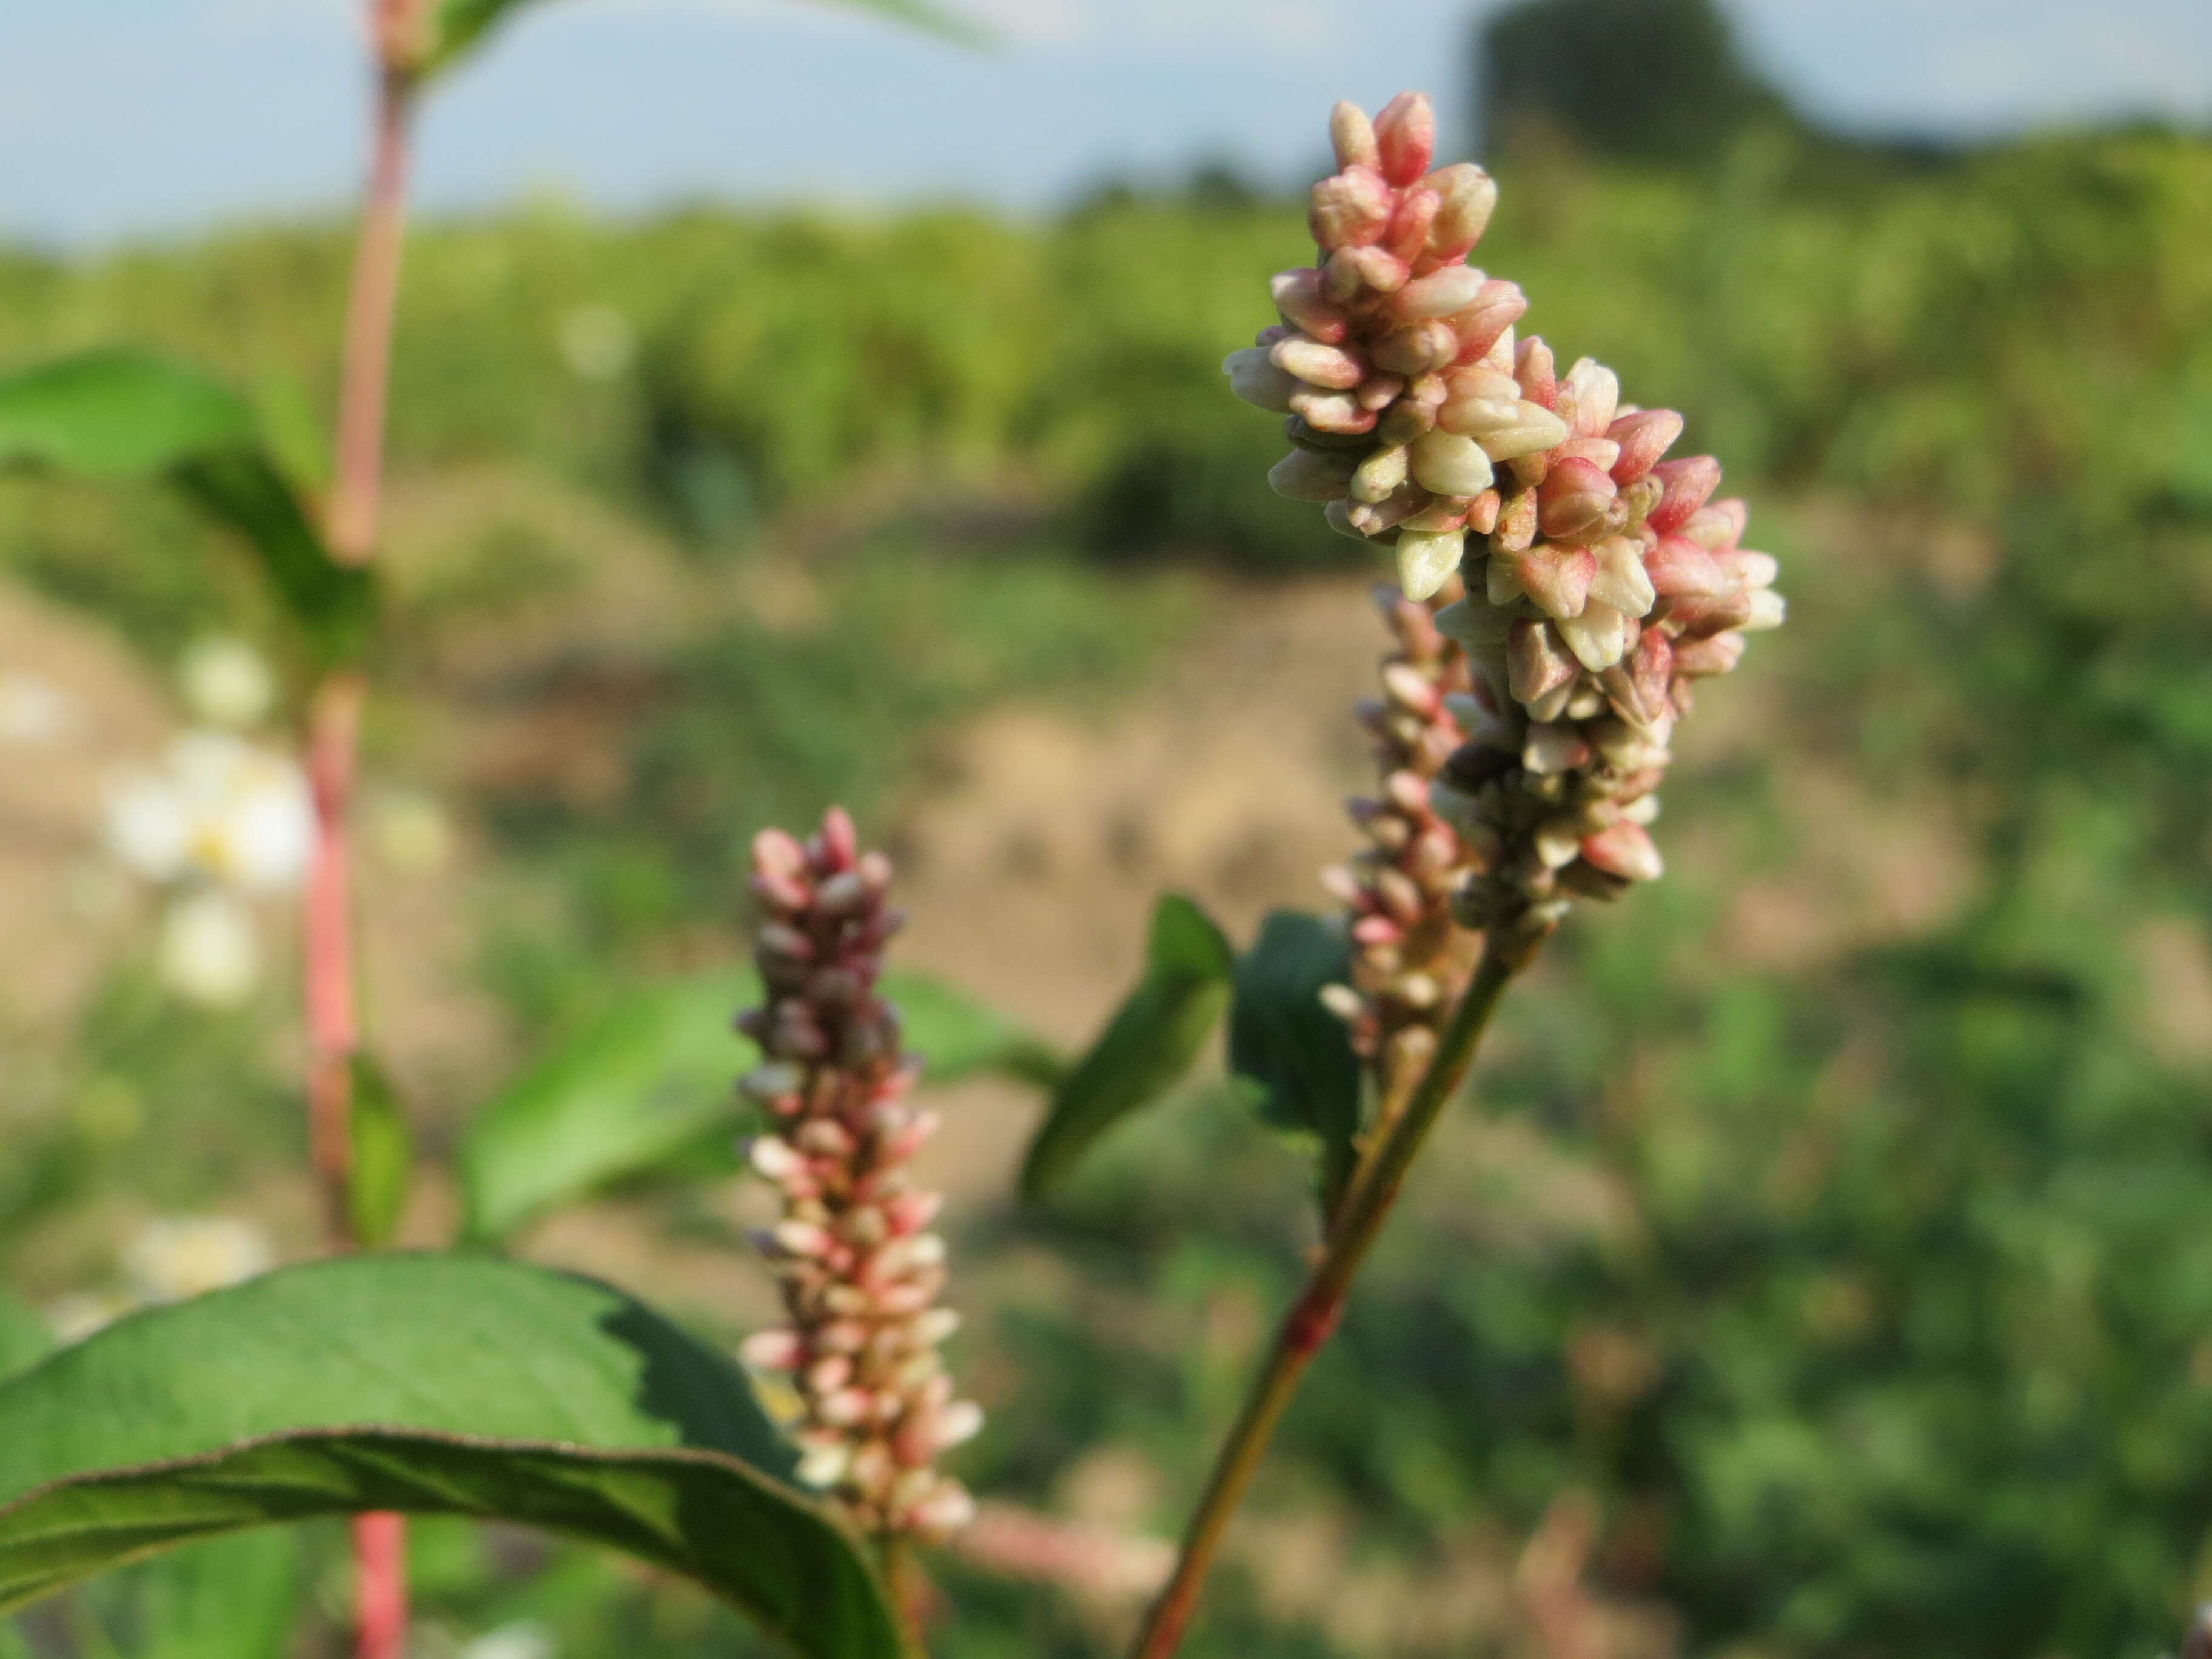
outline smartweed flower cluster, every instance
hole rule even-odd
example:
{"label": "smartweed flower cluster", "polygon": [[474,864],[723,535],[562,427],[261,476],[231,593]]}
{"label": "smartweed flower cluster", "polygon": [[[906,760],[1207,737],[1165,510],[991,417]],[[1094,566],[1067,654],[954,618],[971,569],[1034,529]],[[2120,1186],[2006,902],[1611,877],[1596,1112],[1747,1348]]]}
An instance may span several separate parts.
{"label": "smartweed flower cluster", "polygon": [[1351,914],[1352,984],[1329,987],[1323,998],[1348,1024],[1354,1049],[1375,1073],[1386,1111],[1411,1087],[1435,1055],[1436,1028],[1464,983],[1472,957],[1468,935],[1455,925],[1451,902],[1470,874],[1463,838],[1431,805],[1435,779],[1468,738],[1456,712],[1473,694],[1467,656],[1437,630],[1430,605],[1405,597],[1394,586],[1377,584],[1373,597],[1395,644],[1382,666],[1382,696],[1363,701],[1358,714],[1375,740],[1381,787],[1376,796],[1354,799],[1350,811],[1370,843],[1354,858],[1324,872],[1324,884]]}
{"label": "smartweed flower cluster", "polygon": [[[1733,669],[1748,632],[1780,624],[1774,559],[1742,547],[1743,503],[1713,500],[1721,469],[1711,456],[1664,459],[1684,425],[1678,413],[1624,404],[1615,374],[1586,357],[1562,374],[1541,337],[1515,338],[1525,296],[1465,263],[1497,200],[1493,182],[1468,163],[1431,172],[1434,119],[1425,97],[1396,97],[1376,120],[1341,103],[1331,119],[1339,172],[1314,186],[1310,217],[1321,263],[1273,279],[1279,321],[1224,365],[1239,396],[1285,414],[1292,451],[1269,476],[1279,492],[1326,503],[1330,521],[1352,536],[1394,547],[1407,598],[1429,602],[1458,574],[1466,595],[1438,611],[1434,625],[1463,650],[1473,673],[1451,708],[1467,738],[1432,775],[1429,805],[1462,836],[1469,866],[1454,906],[1468,926],[1551,926],[1575,893],[1607,898],[1662,870],[1650,833],[1675,723],[1691,709],[1694,681]],[[1392,913],[1379,887],[1360,896],[1361,920]]]}
{"label": "smartweed flower cluster", "polygon": [[972,1437],[982,1425],[978,1407],[956,1399],[937,1350],[958,1322],[936,1302],[945,1279],[944,1241],[928,1230],[942,1200],[913,1185],[908,1163],[938,1126],[937,1115],[908,1101],[921,1062],[902,1050],[897,1012],[876,993],[884,945],[903,920],[886,902],[892,867],[881,853],[860,853],[851,818],[834,808],[805,844],[779,829],[763,830],[753,845],[751,886],[763,912],[754,946],[768,1000],[738,1021],[767,1057],[742,1083],[774,1127],[750,1146],[750,1164],[781,1191],[783,1217],[759,1239],[780,1277],[788,1322],[749,1338],[742,1352],[754,1365],[790,1373],[804,1408],[794,1434],[802,1450],[801,1479],[832,1492],[870,1533],[941,1538],[972,1517],[974,1504],[963,1486],[934,1467],[939,1453]]}

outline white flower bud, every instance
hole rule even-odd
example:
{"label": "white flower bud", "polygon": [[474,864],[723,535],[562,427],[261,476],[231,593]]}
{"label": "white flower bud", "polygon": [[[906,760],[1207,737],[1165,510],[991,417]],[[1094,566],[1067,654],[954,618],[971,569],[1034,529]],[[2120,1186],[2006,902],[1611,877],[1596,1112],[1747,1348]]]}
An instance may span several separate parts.
{"label": "white flower bud", "polygon": [[1434,595],[1459,566],[1465,540],[1462,532],[1401,532],[1397,553],[1401,585],[1408,599],[1425,600]]}
{"label": "white flower bud", "polygon": [[1470,498],[1489,488],[1494,477],[1490,459],[1472,438],[1439,429],[1422,434],[1412,446],[1412,471],[1415,480],[1430,491],[1447,497]]}

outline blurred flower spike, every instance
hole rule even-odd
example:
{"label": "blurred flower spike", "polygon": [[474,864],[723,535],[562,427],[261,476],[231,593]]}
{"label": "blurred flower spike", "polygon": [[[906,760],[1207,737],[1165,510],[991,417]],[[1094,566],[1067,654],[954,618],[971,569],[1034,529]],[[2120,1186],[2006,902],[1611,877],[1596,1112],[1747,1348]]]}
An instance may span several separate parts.
{"label": "blurred flower spike", "polygon": [[868,1532],[942,1539],[971,1519],[975,1505],[962,1485],[935,1468],[938,1455],[981,1429],[980,1408],[957,1399],[937,1350],[957,1317],[935,1304],[945,1280],[944,1241],[928,1230],[941,1199],[913,1185],[908,1162],[937,1127],[936,1115],[908,1102],[921,1062],[903,1051],[896,1011],[875,994],[885,944],[903,919],[885,903],[892,868],[880,853],[860,853],[850,817],[834,808],[806,843],[775,829],[763,831],[753,844],[752,886],[763,913],[754,946],[768,1000],[738,1021],[766,1058],[740,1086],[767,1113],[773,1130],[750,1143],[750,1164],[781,1193],[783,1216],[758,1242],[777,1267],[789,1323],[749,1338],[741,1352],[753,1366],[790,1374],[804,1408],[795,1435],[803,1452],[800,1478],[833,1492]]}
{"label": "blurred flower spike", "polygon": [[259,952],[254,923],[243,896],[287,891],[298,886],[307,866],[313,836],[312,805],[305,776],[292,761],[224,732],[197,731],[177,738],[156,767],[133,771],[112,781],[105,803],[105,839],[112,854],[134,873],[173,893],[162,930],[160,960],[163,977],[175,992],[205,1006],[234,1006],[250,995],[259,977]]}
{"label": "blurred flower spike", "polygon": [[[1561,374],[1541,337],[1515,338],[1527,302],[1518,289],[1465,264],[1497,199],[1494,183],[1470,163],[1430,171],[1435,118],[1425,96],[1402,93],[1375,119],[1340,103],[1331,122],[1340,171],[1314,186],[1310,218],[1322,261],[1273,279],[1279,321],[1224,365],[1239,397],[1285,415],[1292,451],[1269,475],[1280,494],[1324,503],[1331,523],[1348,535],[1394,548],[1406,597],[1431,602],[1458,575],[1467,594],[1437,612],[1434,625],[1466,653],[1472,681],[1447,704],[1467,738],[1432,778],[1431,807],[1461,834],[1469,866],[1454,908],[1468,926],[1552,925],[1575,893],[1607,898],[1662,871],[1650,834],[1674,724],[1691,709],[1694,681],[1732,670],[1750,633],[1781,623],[1774,559],[1741,546],[1747,516],[1741,501],[1712,501],[1722,471],[1711,456],[1663,459],[1684,427],[1680,414],[1623,403],[1614,374],[1585,357]],[[1356,921],[1390,911],[1379,891],[1354,904]]]}

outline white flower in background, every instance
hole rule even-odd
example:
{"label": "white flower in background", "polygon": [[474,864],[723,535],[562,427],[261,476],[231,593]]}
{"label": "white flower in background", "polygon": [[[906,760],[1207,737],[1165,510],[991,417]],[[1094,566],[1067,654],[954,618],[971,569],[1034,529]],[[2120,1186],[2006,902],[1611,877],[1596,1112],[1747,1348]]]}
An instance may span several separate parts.
{"label": "white flower in background", "polygon": [[589,304],[570,309],[560,321],[557,337],[562,356],[574,374],[586,381],[605,382],[617,379],[630,367],[635,354],[635,334],[629,322],[620,313],[605,304]]}
{"label": "white flower in background", "polygon": [[197,719],[217,727],[241,730],[258,725],[267,714],[275,697],[275,677],[261,655],[243,641],[226,636],[210,636],[194,642],[185,653],[179,665],[179,685],[185,704]]}
{"label": "white flower in background", "polygon": [[149,880],[165,884],[194,878],[254,891],[280,891],[296,886],[306,869],[313,836],[312,803],[305,777],[290,758],[252,745],[227,732],[198,730],[174,741],[158,767],[121,776],[111,785],[106,800],[106,836],[110,848],[126,866]]}
{"label": "white flower in background", "polygon": [[122,1249],[123,1287],[61,1297],[46,1307],[45,1319],[58,1341],[74,1343],[139,1309],[185,1299],[240,1283],[268,1271],[276,1263],[273,1249],[264,1232],[250,1223],[227,1217],[170,1217],[149,1220]]}
{"label": "white flower in background", "polygon": [[252,914],[236,898],[217,889],[184,894],[171,902],[163,919],[156,960],[162,981],[185,1000],[210,1009],[238,1008],[250,998],[260,978],[261,951]]}
{"label": "white flower in background", "polygon": [[123,1263],[129,1285],[142,1305],[182,1300],[243,1282],[270,1269],[275,1255],[267,1237],[252,1224],[228,1217],[169,1217],[149,1221],[124,1249]]}
{"label": "white flower in background", "polygon": [[139,1304],[131,1297],[115,1291],[96,1294],[78,1294],[60,1297],[45,1307],[44,1320],[57,1342],[65,1346],[76,1343],[136,1310]]}
{"label": "white flower in background", "polygon": [[77,721],[78,711],[74,699],[46,678],[20,671],[0,672],[0,742],[36,747],[52,747],[67,739]]}
{"label": "white flower in background", "polygon": [[499,1627],[466,1644],[461,1650],[457,1659],[553,1659],[556,1650],[551,1634],[544,1626],[531,1622],[518,1622]]}

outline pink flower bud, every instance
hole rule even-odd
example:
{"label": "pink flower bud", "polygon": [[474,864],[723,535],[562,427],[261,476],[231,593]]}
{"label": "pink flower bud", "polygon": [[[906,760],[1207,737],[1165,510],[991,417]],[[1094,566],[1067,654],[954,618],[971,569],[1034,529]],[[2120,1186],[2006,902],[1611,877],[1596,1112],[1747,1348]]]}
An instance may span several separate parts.
{"label": "pink flower bud", "polygon": [[843,808],[833,805],[825,813],[819,834],[824,869],[832,872],[850,870],[857,856],[857,834],[852,819]]}
{"label": "pink flower bud", "polygon": [[1492,604],[1501,604],[1499,583],[1510,583],[1514,591],[1505,595],[1502,602],[1510,604],[1511,598],[1525,595],[1553,617],[1577,616],[1586,605],[1598,565],[1590,550],[1569,544],[1537,543],[1519,554],[1492,556],[1489,573]]}
{"label": "pink flower bud", "polygon": [[1316,243],[1333,252],[1343,247],[1368,246],[1380,240],[1387,227],[1394,204],[1390,191],[1381,173],[1356,164],[1313,185],[1308,223]]}
{"label": "pink flower bud", "polygon": [[1710,598],[1729,591],[1729,584],[1713,555],[1685,536],[1664,536],[1645,554],[1645,567],[1655,591],[1660,595],[1680,598]]}
{"label": "pink flower bud", "polygon": [[1416,183],[1428,172],[1434,154],[1435,118],[1431,102],[1425,94],[1403,91],[1389,101],[1376,118],[1374,128],[1380,155],[1381,173],[1389,184],[1403,187]]}
{"label": "pink flower bud", "polygon": [[1472,307],[1486,285],[1486,278],[1481,270],[1465,265],[1452,265],[1409,283],[1393,297],[1392,308],[1396,315],[1407,321],[1447,317]]}
{"label": "pink flower bud", "polygon": [[1315,268],[1298,268],[1277,274],[1271,281],[1271,295],[1279,311],[1288,323],[1317,341],[1332,345],[1340,343],[1346,334],[1346,322],[1343,313],[1322,295],[1321,270]]}
{"label": "pink flower bud", "polygon": [[745,1364],[757,1370],[774,1371],[793,1371],[803,1363],[805,1347],[797,1331],[784,1328],[772,1328],[754,1333],[741,1342],[738,1352]]}
{"label": "pink flower bud", "polygon": [[1528,299],[1516,284],[1494,277],[1485,282],[1472,305],[1451,319],[1461,343],[1455,362],[1469,365],[1481,362],[1528,308]]}
{"label": "pink flower bud", "polygon": [[1651,511],[1646,520],[1650,528],[1662,537],[1681,528],[1717,486],[1722,474],[1718,462],[1711,456],[1695,456],[1656,464],[1650,474],[1661,481],[1664,492],[1659,506]]}
{"label": "pink flower bud", "polygon": [[1577,457],[1566,457],[1551,468],[1538,492],[1540,528],[1547,537],[1578,540],[1601,527],[1619,491],[1608,474],[1593,463]]}
{"label": "pink flower bud", "polygon": [[1441,206],[1431,231],[1431,247],[1440,258],[1460,258],[1480,239],[1496,204],[1498,191],[1494,182],[1479,166],[1463,161],[1437,171],[1425,182],[1440,196]]}
{"label": "pink flower bud", "polygon": [[1639,824],[1624,821],[1581,842],[1581,856],[1597,869],[1627,881],[1655,881],[1663,872],[1662,860],[1650,838]]}
{"label": "pink flower bud", "polygon": [[1368,373],[1367,365],[1356,352],[1299,334],[1279,342],[1269,350],[1270,360],[1277,366],[1310,385],[1340,392],[1358,386]]}
{"label": "pink flower bud", "polygon": [[1533,336],[1519,343],[1514,371],[1523,397],[1549,410],[1555,405],[1559,392],[1553,353],[1540,337]]}
{"label": "pink flower bud", "polygon": [[1625,487],[1646,475],[1680,434],[1684,420],[1675,410],[1648,410],[1618,416],[1606,430],[1606,435],[1620,445],[1621,453],[1612,471],[1615,483]]}
{"label": "pink flower bud", "polygon": [[1685,641],[1674,649],[1673,669],[1675,673],[1690,678],[1704,678],[1726,674],[1734,671],[1741,659],[1747,643],[1741,633],[1729,630],[1700,640]]}
{"label": "pink flower bud", "polygon": [[1413,189],[1402,196],[1394,211],[1382,245],[1395,258],[1410,264],[1425,252],[1432,225],[1441,205],[1441,199],[1434,191]]}
{"label": "pink flower bud", "polygon": [[1400,327],[1382,337],[1372,349],[1376,364],[1387,371],[1413,376],[1449,365],[1458,354],[1461,343],[1451,323],[1443,319],[1431,319]]}

